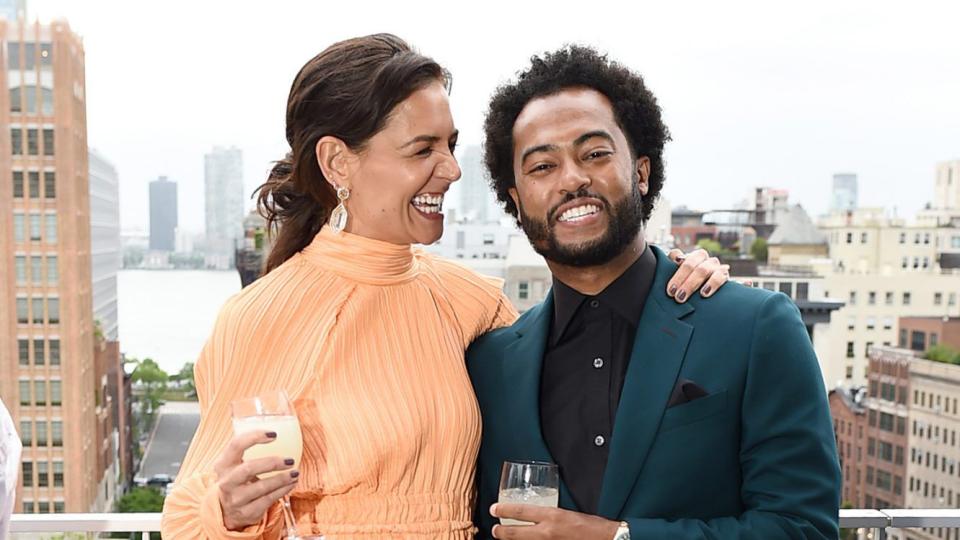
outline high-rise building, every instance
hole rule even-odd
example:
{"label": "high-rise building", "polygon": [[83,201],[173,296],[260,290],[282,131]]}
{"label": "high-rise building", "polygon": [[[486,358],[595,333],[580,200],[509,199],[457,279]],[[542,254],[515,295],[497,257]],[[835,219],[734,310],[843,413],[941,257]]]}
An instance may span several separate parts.
{"label": "high-rise building", "polygon": [[176,231],[178,224],[177,188],[176,182],[169,181],[166,176],[162,176],[150,183],[150,235],[149,250],[171,252],[175,250]]}
{"label": "high-rise building", "polygon": [[47,25],[11,23],[0,19],[1,86],[9,91],[0,92],[0,132],[9,137],[0,147],[7,157],[0,160],[0,348],[0,396],[11,408],[24,444],[17,510],[30,513],[79,512],[97,510],[98,483],[97,458],[102,442],[97,436],[94,347],[95,328],[92,303],[90,198],[85,98],[84,43],[62,19]]}
{"label": "high-rise building", "polygon": [[465,148],[462,156],[459,161],[462,173],[460,184],[460,202],[458,210],[458,217],[466,221],[485,223],[490,219],[490,210],[492,195],[488,183],[480,146],[470,145]]}
{"label": "high-rise building", "polygon": [[856,174],[848,173],[838,173],[833,176],[831,205],[830,208],[832,212],[847,212],[855,210],[858,206],[858,182]]}
{"label": "high-rise building", "polygon": [[102,335],[108,341],[118,340],[117,274],[122,265],[122,252],[120,234],[119,193],[119,182],[116,170],[112,164],[94,150],[89,151],[90,227],[94,317]]}
{"label": "high-rise building", "polygon": [[934,202],[933,207],[937,210],[952,210],[956,211],[960,210],[960,160],[942,162],[937,165],[936,176]]}
{"label": "high-rise building", "polygon": [[243,204],[244,194],[242,168],[242,151],[235,147],[226,148],[216,147],[205,156],[205,205],[207,256],[207,265],[222,269],[232,267],[234,254],[238,241],[244,237],[243,221],[245,216]]}

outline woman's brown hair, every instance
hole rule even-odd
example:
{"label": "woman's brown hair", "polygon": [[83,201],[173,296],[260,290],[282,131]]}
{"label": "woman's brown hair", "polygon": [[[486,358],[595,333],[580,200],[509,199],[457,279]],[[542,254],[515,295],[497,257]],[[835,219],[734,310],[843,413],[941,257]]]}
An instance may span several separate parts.
{"label": "woman's brown hair", "polygon": [[289,94],[286,116],[286,137],[291,149],[285,158],[275,163],[265,183],[258,188],[258,211],[266,219],[273,242],[263,273],[269,272],[306,247],[318,232],[338,203],[335,191],[324,177],[316,158],[315,147],[323,136],[337,137],[354,151],[361,151],[367,141],[384,127],[392,110],[413,93],[434,81],[449,82],[448,73],[435,61],[412,50],[406,42],[391,34],[375,34],[335,43],[305,64],[295,78]]}

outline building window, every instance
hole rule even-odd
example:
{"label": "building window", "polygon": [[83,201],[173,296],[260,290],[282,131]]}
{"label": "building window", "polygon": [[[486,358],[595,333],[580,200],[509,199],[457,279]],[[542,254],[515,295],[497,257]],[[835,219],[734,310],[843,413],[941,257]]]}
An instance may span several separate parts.
{"label": "building window", "polygon": [[47,199],[54,199],[56,196],[56,177],[55,172],[51,171],[44,171],[44,197]]}
{"label": "building window", "polygon": [[35,69],[36,61],[36,44],[33,42],[23,42],[24,58],[24,71],[32,71]]}
{"label": "building window", "polygon": [[28,420],[20,420],[20,429],[19,433],[22,443],[24,447],[28,447],[33,444],[33,440],[32,423]]}
{"label": "building window", "polygon": [[26,324],[29,322],[28,303],[27,298],[19,297],[16,300],[17,322],[20,324]]}
{"label": "building window", "polygon": [[871,305],[875,305],[876,303],[876,292],[871,290],[868,294],[868,304]]}
{"label": "building window", "polygon": [[23,134],[21,128],[15,127],[17,128],[11,128],[11,145],[12,155],[17,156],[23,155]]}
{"label": "building window", "polygon": [[851,365],[847,365],[845,369],[845,376],[848,380],[853,378],[853,366]]}
{"label": "building window", "polygon": [[19,70],[21,65],[20,58],[21,43],[12,41],[7,43],[8,52],[7,65],[9,70]]}
{"label": "building window", "polygon": [[54,504],[54,513],[65,513],[65,503],[62,501],[55,501]]}
{"label": "building window", "polygon": [[902,232],[901,232],[899,236],[899,243],[901,244],[905,244],[906,242],[906,233]]}
{"label": "building window", "polygon": [[29,366],[29,341],[25,339],[18,339],[18,350],[19,366]]}
{"label": "building window", "polygon": [[43,132],[44,156],[53,156],[55,151],[54,148],[54,133],[53,129],[44,129]]}
{"label": "building window", "polygon": [[893,305],[894,303],[894,293],[892,292],[886,292],[885,295],[885,301],[886,305]]}
{"label": "building window", "polygon": [[41,66],[53,66],[53,47],[52,43],[46,42],[40,42],[40,58]]}
{"label": "building window", "polygon": [[19,389],[19,400],[21,406],[28,406],[32,405],[31,388],[30,381],[26,380],[20,380],[18,385]]}
{"label": "building window", "polygon": [[791,297],[793,296],[793,284],[790,282],[781,282],[779,285],[779,291]]}
{"label": "building window", "polygon": [[923,257],[922,268],[926,269],[927,268],[929,267],[929,257],[925,257],[927,256]]}
{"label": "building window", "polygon": [[807,282],[798,282],[796,285],[796,300],[808,300],[809,286]]}
{"label": "building window", "polygon": [[901,263],[901,267],[906,270],[909,266],[909,261],[908,257],[902,257]]}
{"label": "building window", "polygon": [[30,216],[30,240],[34,242],[38,242],[41,240],[42,228],[41,216],[33,212]]}
{"label": "building window", "polygon": [[911,333],[911,338],[910,349],[916,351],[921,352],[926,349],[926,336],[925,332],[913,330]]}
{"label": "building window", "polygon": [[494,245],[495,238],[494,234],[486,233],[484,235],[483,233],[482,241],[484,246],[489,246]]}
{"label": "building window", "polygon": [[876,318],[874,317],[867,317],[866,320],[866,329],[869,330],[874,330],[875,328],[876,322]]}
{"label": "building window", "polygon": [[903,299],[902,303],[905,307],[906,306],[910,305],[911,301],[911,293],[909,292],[904,292],[903,295],[902,299]]}
{"label": "building window", "polygon": [[852,244],[853,242],[853,234],[852,232],[848,232],[846,235],[846,243],[848,244]]}
{"label": "building window", "polygon": [[856,305],[856,300],[857,294],[856,296],[856,291],[850,291],[849,296],[849,305]]}
{"label": "building window", "polygon": [[919,257],[914,257],[913,259],[913,263],[912,265],[913,269],[918,269],[920,264],[920,260]]}
{"label": "building window", "polygon": [[916,233],[914,237],[914,243],[915,245],[919,245],[920,243],[920,239],[921,237],[919,233]]}
{"label": "building window", "polygon": [[46,232],[46,242],[50,244],[56,244],[58,240],[57,227],[57,214],[45,214]]}
{"label": "building window", "polygon": [[48,318],[48,322],[51,324],[59,324],[60,321],[59,316],[59,298],[50,298],[47,300]]}
{"label": "building window", "polygon": [[880,489],[888,491],[892,490],[892,476],[889,472],[879,469],[876,472],[876,486]]}
{"label": "building window", "polygon": [[776,286],[775,282],[763,282],[762,288],[766,290],[772,291],[776,291]]}
{"label": "building window", "polygon": [[46,268],[47,272],[46,279],[47,284],[53,285],[57,283],[59,278],[58,263],[57,256],[53,255],[47,257],[46,263]]}
{"label": "building window", "polygon": [[30,171],[27,173],[28,177],[29,193],[29,198],[34,199],[39,199],[40,195],[40,177],[38,171]]}
{"label": "building window", "polygon": [[867,467],[866,479],[866,483],[869,485],[873,485],[874,481],[874,468],[870,466]]}
{"label": "building window", "polygon": [[35,405],[40,406],[44,406],[47,404],[46,387],[46,381],[38,380],[34,380],[34,401]]}
{"label": "building window", "polygon": [[890,414],[881,412],[879,416],[879,428],[884,431],[894,432],[894,416]]}
{"label": "building window", "polygon": [[39,133],[37,129],[33,128],[27,128],[27,154],[31,156],[39,155]]}
{"label": "building window", "polygon": [[893,318],[891,317],[884,317],[883,320],[883,329],[886,330],[891,330],[892,328]]}
{"label": "building window", "polygon": [[45,363],[45,350],[44,343],[43,339],[33,339],[34,353],[34,365],[39,366],[43,366]]}
{"label": "building window", "polygon": [[49,346],[50,366],[60,366],[60,343],[58,339],[50,339],[49,342]]}
{"label": "building window", "polygon": [[37,446],[44,447],[48,445],[47,428],[47,424],[45,419],[41,419],[35,422],[36,438],[36,442]]}
{"label": "building window", "polygon": [[868,241],[868,233],[866,232],[862,232],[861,235],[861,242],[862,244],[866,244]]}
{"label": "building window", "polygon": [[22,476],[23,482],[23,487],[33,487],[33,463],[29,461],[23,461],[21,465]]}
{"label": "building window", "polygon": [[892,463],[894,459],[893,445],[890,443],[882,441],[879,441],[878,446],[878,457],[882,460]]}
{"label": "building window", "polygon": [[26,272],[26,257],[18,254],[15,258],[15,275],[16,283],[21,284],[26,283],[27,279]]}
{"label": "building window", "polygon": [[24,180],[23,171],[13,171],[13,198],[24,198]]}
{"label": "building window", "polygon": [[64,487],[64,465],[62,461],[54,461],[53,464],[53,477],[54,487]]}
{"label": "building window", "polygon": [[518,299],[524,300],[529,298],[529,283],[526,281],[522,281],[518,283]]}
{"label": "building window", "polygon": [[[870,351],[873,345],[873,342],[867,342],[865,346],[865,350],[864,355],[869,357]],[[890,398],[890,401],[894,401],[893,398]]]}
{"label": "building window", "polygon": [[62,421],[54,420],[51,423],[52,446],[56,447],[62,447],[63,445]]}
{"label": "building window", "polygon": [[62,384],[60,380],[50,380],[50,404],[53,406],[58,406],[62,405]]}
{"label": "building window", "polygon": [[929,245],[930,243],[930,233],[925,233],[924,236],[924,242],[922,242],[926,245]]}
{"label": "building window", "polygon": [[876,440],[872,437],[868,439],[867,452],[868,456],[874,456],[875,454]]}
{"label": "building window", "polygon": [[929,347],[933,347],[937,345],[938,343],[938,334],[934,332],[930,333]]}
{"label": "building window", "polygon": [[43,276],[42,275],[42,258],[39,256],[31,256],[31,272],[30,281],[34,284],[41,284]]}
{"label": "building window", "polygon": [[31,321],[35,324],[43,324],[44,320],[43,298],[39,297],[35,297],[31,299]]}
{"label": "building window", "polygon": [[855,354],[855,346],[854,342],[847,342],[846,357],[849,358],[854,358]]}
{"label": "building window", "polygon": [[21,243],[25,241],[25,215],[18,213],[13,214],[14,232],[14,242]]}
{"label": "building window", "polygon": [[52,89],[41,87],[40,90],[42,103],[42,107],[41,111],[43,115],[48,116],[52,116],[54,111],[54,98]]}
{"label": "building window", "polygon": [[907,346],[907,339],[908,333],[906,329],[901,329],[900,332],[898,346],[901,348],[906,348]]}
{"label": "building window", "polygon": [[44,461],[37,462],[37,487],[49,487],[49,474],[48,463]]}
{"label": "building window", "polygon": [[949,293],[948,296],[948,306],[952,306],[956,305],[957,298],[956,293]]}

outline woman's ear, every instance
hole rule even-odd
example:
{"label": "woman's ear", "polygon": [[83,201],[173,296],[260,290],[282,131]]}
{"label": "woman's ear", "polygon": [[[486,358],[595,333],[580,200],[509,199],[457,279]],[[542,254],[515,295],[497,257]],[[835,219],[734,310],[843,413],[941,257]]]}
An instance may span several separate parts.
{"label": "woman's ear", "polygon": [[318,164],[324,177],[335,189],[339,187],[349,187],[349,179],[351,175],[355,154],[341,139],[331,136],[324,136],[316,144],[315,151]]}

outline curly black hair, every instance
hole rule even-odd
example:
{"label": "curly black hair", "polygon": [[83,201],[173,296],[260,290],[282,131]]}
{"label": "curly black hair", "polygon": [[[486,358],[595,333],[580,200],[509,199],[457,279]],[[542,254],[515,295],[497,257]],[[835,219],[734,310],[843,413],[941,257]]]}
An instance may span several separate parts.
{"label": "curly black hair", "polygon": [[491,100],[485,123],[484,160],[490,175],[491,186],[507,212],[514,217],[518,218],[518,210],[508,190],[515,186],[513,162],[513,128],[517,118],[526,105],[534,99],[555,94],[565,89],[579,87],[591,88],[605,95],[612,104],[615,119],[631,145],[632,157],[647,156],[650,162],[649,190],[642,203],[642,217],[644,224],[649,218],[664,181],[663,147],[671,136],[661,117],[661,110],[654,95],[645,85],[642,77],[589,46],[571,45],[555,51],[531,57],[531,66],[519,75],[516,81],[499,86]]}

